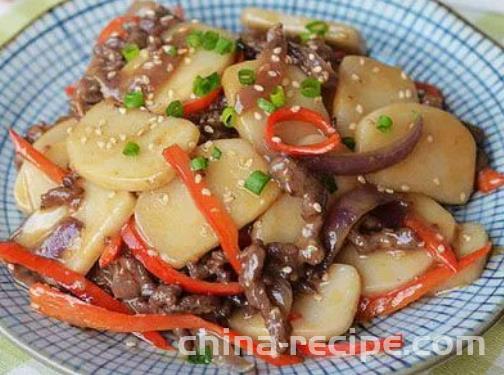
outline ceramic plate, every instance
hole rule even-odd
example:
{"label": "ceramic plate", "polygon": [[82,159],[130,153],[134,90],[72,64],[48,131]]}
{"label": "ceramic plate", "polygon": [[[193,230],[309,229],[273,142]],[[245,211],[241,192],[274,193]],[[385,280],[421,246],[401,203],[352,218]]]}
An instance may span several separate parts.
{"label": "ceramic plate", "polygon": [[[222,27],[238,30],[240,10],[246,6],[274,8],[284,12],[349,23],[361,31],[368,45],[372,57],[391,64],[400,66],[413,78],[435,84],[442,88],[449,108],[460,118],[484,128],[488,137],[485,145],[495,168],[504,171],[504,56],[503,49],[443,6],[428,0],[198,0],[187,0],[182,2],[188,16]],[[100,29],[112,18],[127,9],[129,0],[80,0],[65,3],[43,15],[0,52],[0,126],[12,127],[21,132],[37,121],[51,122],[68,110],[64,87],[73,82],[82,74],[90,57],[91,46]],[[420,351],[408,354],[416,337],[425,335],[454,337],[481,333],[497,318],[503,308],[504,298],[503,254],[493,254],[481,278],[470,286],[435,298],[426,298],[389,317],[375,319],[372,323],[357,327],[357,332],[364,335],[382,336],[402,332],[406,340],[405,353],[394,355],[379,355],[364,361],[354,358],[343,358],[308,360],[298,366],[279,369],[258,362],[259,374],[386,373],[395,372],[406,373],[425,368],[442,359],[427,342],[419,346]],[[126,348],[125,336],[76,329],[31,312],[25,291],[16,286],[5,267],[0,267],[0,327],[3,332],[37,357],[63,371],[99,374],[173,374],[177,373],[212,374],[222,371],[213,366],[193,366],[179,358],[155,351],[143,344],[133,349]],[[504,189],[487,196],[476,194],[467,206],[452,209],[458,221],[476,221],[484,224],[496,246],[504,245]],[[2,130],[0,136],[0,238],[6,239],[24,219],[16,208],[12,192],[15,176],[12,146],[8,140],[6,131]]]}

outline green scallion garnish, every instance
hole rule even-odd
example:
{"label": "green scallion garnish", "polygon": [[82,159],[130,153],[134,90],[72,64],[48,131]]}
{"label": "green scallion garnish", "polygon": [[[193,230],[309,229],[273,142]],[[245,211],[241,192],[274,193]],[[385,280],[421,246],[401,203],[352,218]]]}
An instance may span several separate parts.
{"label": "green scallion garnish", "polygon": [[176,117],[183,117],[184,113],[183,105],[181,101],[180,100],[176,100],[171,102],[170,102],[166,109],[166,114],[167,116]]}
{"label": "green scallion garnish", "polygon": [[251,85],[255,83],[255,71],[251,69],[242,69],[238,71],[238,76],[239,82],[243,85]]}
{"label": "green scallion garnish", "polygon": [[189,355],[187,358],[187,361],[192,364],[210,364],[212,361],[212,352],[211,348],[207,346],[204,350],[204,353],[202,353],[197,350],[196,349],[196,354]]}
{"label": "green scallion garnish", "polygon": [[214,146],[212,149],[211,154],[212,159],[215,160],[219,160],[221,158],[222,154],[222,152],[218,147]]}
{"label": "green scallion garnish", "polygon": [[125,146],[122,151],[123,155],[131,157],[134,156],[138,156],[140,152],[140,147],[137,143],[129,141]]}
{"label": "green scallion garnish", "polygon": [[257,98],[257,103],[258,107],[268,113],[273,113],[276,109],[275,105],[271,102],[263,98],[259,98],[258,100]]}
{"label": "green scallion garnish", "polygon": [[220,118],[221,121],[226,127],[231,128],[235,126],[237,118],[237,114],[234,108],[232,107],[226,107],[222,112]]}
{"label": "green scallion garnish", "polygon": [[354,151],[356,146],[355,139],[352,137],[343,137],[342,139],[342,143],[346,145],[350,150]]}
{"label": "green scallion garnish", "polygon": [[206,50],[211,50],[215,49],[216,46],[219,39],[219,35],[217,32],[211,31],[207,31],[203,34],[201,42],[202,47]]}
{"label": "green scallion garnish", "polygon": [[144,96],[142,92],[140,91],[132,91],[127,93],[124,97],[123,102],[124,102],[124,106],[129,109],[142,107],[145,103]]}
{"label": "green scallion garnish", "polygon": [[318,20],[314,20],[316,21],[309,22],[305,27],[311,34],[319,36],[324,36],[329,30],[329,25],[325,22]]}
{"label": "green scallion garnish", "polygon": [[177,56],[178,52],[178,48],[174,46],[171,45],[164,48],[164,50],[166,54],[173,57]]}
{"label": "green scallion garnish", "polygon": [[255,170],[257,171],[252,172],[246,180],[244,186],[246,189],[259,196],[272,177],[259,170]]}
{"label": "green scallion garnish", "polygon": [[232,53],[235,49],[235,42],[232,40],[225,38],[221,36],[217,42],[216,46],[215,47],[215,52],[221,55],[226,55],[224,54]]}
{"label": "green scallion garnish", "polygon": [[193,92],[196,96],[201,97],[205,96],[215,89],[220,86],[220,76],[216,72],[206,77],[202,77],[198,75],[194,81],[193,86]]}
{"label": "green scallion garnish", "polygon": [[129,62],[139,56],[140,52],[140,50],[137,44],[133,43],[128,43],[122,48],[121,53],[126,60],[128,62]]}
{"label": "green scallion garnish", "polygon": [[198,48],[202,43],[203,34],[201,31],[197,30],[193,30],[186,38],[186,42],[188,46],[194,48]]}
{"label": "green scallion garnish", "polygon": [[285,92],[282,86],[276,86],[272,91],[270,95],[270,99],[273,105],[277,108],[279,108],[285,105],[286,99]]}
{"label": "green scallion garnish", "polygon": [[393,121],[390,116],[384,115],[380,115],[377,122],[376,127],[377,129],[383,133],[387,133],[391,131],[393,125]]}
{"label": "green scallion garnish", "polygon": [[307,78],[301,82],[301,94],[306,97],[313,98],[319,97],[321,94],[321,84],[317,79],[313,78]]}
{"label": "green scallion garnish", "polygon": [[199,155],[191,160],[191,169],[195,171],[203,170],[207,168],[208,166],[208,159]]}

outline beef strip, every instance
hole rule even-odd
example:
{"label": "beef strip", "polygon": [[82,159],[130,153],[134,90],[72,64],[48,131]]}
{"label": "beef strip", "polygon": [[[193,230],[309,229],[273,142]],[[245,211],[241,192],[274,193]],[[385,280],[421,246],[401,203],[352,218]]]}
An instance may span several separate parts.
{"label": "beef strip", "polygon": [[292,300],[292,290],[290,290],[290,297],[281,293],[285,293],[285,288],[290,289],[290,284],[283,283],[279,288],[271,287],[275,282],[275,276],[264,275],[263,273],[266,256],[266,251],[262,243],[259,241],[244,249],[240,254],[239,258],[242,271],[239,277],[239,281],[243,288],[247,299],[250,306],[258,310],[263,318],[267,329],[271,337],[271,342],[272,348],[281,353],[287,349],[292,328],[287,318],[290,308],[291,303],[288,305],[282,301]]}
{"label": "beef strip", "polygon": [[80,206],[84,198],[85,190],[81,186],[78,174],[72,173],[64,178],[62,186],[59,186],[48,191],[41,196],[41,208],[45,209],[63,205],[67,205],[71,210],[76,211]]}
{"label": "beef strip", "polygon": [[225,126],[220,119],[222,112],[227,105],[227,101],[225,95],[221,94],[219,98],[203,111],[190,115],[188,119],[195,124],[199,128],[200,132],[199,145],[211,140],[234,138],[238,137],[238,133],[234,128]]}
{"label": "beef strip", "polygon": [[57,259],[64,253],[64,251],[76,245],[81,240],[81,231],[84,226],[82,222],[72,217],[68,217],[62,221],[50,235],[46,238],[44,240],[35,251],[35,253],[46,258]]}
{"label": "beef strip", "polygon": [[384,228],[377,232],[373,232],[368,234],[364,234],[357,230],[353,229],[347,238],[360,252],[365,252],[367,253],[379,250],[410,250],[419,248],[419,242],[416,238],[413,231],[408,228],[400,228],[395,230]]}
{"label": "beef strip", "polygon": [[42,122],[32,126],[28,129],[26,133],[25,138],[28,142],[32,144],[36,141],[48,130],[49,130],[50,126],[44,122]]}
{"label": "beef strip", "polygon": [[215,250],[205,255],[197,262],[192,262],[187,264],[188,273],[192,278],[204,280],[209,280],[221,282],[228,282],[232,280],[233,273],[226,257],[222,250]]}

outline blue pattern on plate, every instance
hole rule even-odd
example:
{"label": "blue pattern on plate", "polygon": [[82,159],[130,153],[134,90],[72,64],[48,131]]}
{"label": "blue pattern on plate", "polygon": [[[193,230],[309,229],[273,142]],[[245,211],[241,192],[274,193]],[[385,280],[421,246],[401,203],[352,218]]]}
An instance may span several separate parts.
{"label": "blue pattern on plate", "polygon": [[[427,0],[335,0],[331,1],[299,0],[212,0],[202,1],[190,0],[183,2],[187,15],[218,26],[238,30],[240,10],[245,6],[274,8],[285,12],[347,22],[361,30],[373,57],[403,67],[412,77],[439,85],[446,95],[448,106],[462,119],[477,124],[487,131],[486,148],[496,169],[504,170],[504,54],[501,48],[438,4]],[[0,124],[5,127],[12,126],[21,132],[37,121],[53,121],[68,109],[63,88],[76,80],[85,68],[94,38],[108,21],[127,7],[128,1],[81,0],[64,4],[41,17],[0,53]],[[0,270],[0,326],[3,331],[36,356],[63,370],[97,374],[166,373],[214,374],[223,371],[211,366],[193,366],[171,355],[154,351],[144,344],[135,349],[126,349],[125,336],[79,330],[40,316],[30,310],[26,293],[15,285],[3,266]],[[503,254],[492,255],[482,277],[469,287],[435,298],[425,299],[390,317],[375,319],[372,323],[357,327],[357,332],[366,335],[380,336],[404,332],[408,350],[417,335],[468,335],[480,333],[499,315],[504,303]],[[277,369],[259,361],[258,368],[263,373],[301,374],[346,373],[356,374],[367,373],[410,372],[440,360],[424,343],[422,354],[400,355],[380,355],[363,362],[356,358],[341,358],[310,360],[295,367]],[[476,221],[484,224],[496,246],[504,245],[504,189],[489,196],[475,195],[468,206],[453,209],[458,221]],[[0,238],[7,238],[23,219],[16,208],[12,193],[15,176],[12,145],[7,141],[7,131],[1,131],[0,140]]]}

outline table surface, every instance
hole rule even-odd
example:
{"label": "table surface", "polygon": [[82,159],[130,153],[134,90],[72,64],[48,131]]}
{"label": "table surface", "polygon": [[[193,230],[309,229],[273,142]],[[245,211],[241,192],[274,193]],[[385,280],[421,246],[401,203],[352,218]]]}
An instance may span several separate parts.
{"label": "table surface", "polygon": [[[446,362],[428,371],[428,373],[436,375],[467,374],[478,374],[499,375],[504,374],[504,317],[484,334],[486,350],[484,355],[477,355],[471,356],[463,355],[452,358]],[[447,4],[451,6],[471,22],[491,36],[500,43],[504,44],[504,0],[445,0]],[[50,7],[63,0],[0,0],[0,45],[6,42],[31,21]],[[37,361],[0,335],[0,375],[55,375],[58,374]]]}

